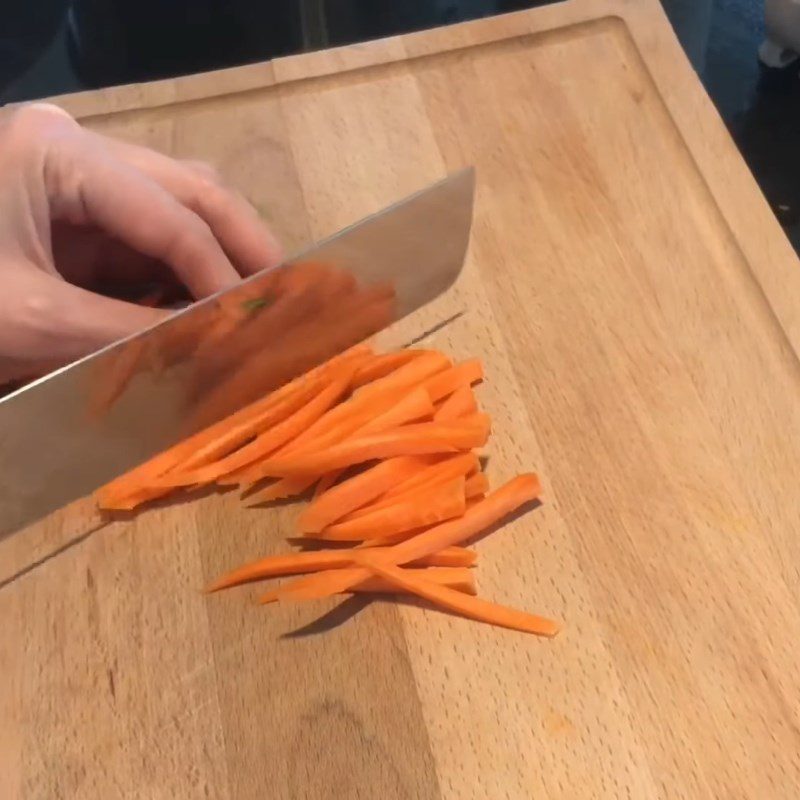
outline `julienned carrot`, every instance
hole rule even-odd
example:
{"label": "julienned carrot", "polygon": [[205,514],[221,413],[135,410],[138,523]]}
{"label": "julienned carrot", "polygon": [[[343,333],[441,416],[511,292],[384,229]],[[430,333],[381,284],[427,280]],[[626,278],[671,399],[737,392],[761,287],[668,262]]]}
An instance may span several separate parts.
{"label": "julienned carrot", "polygon": [[487,476],[482,472],[478,472],[472,475],[466,480],[465,489],[465,494],[466,500],[470,500],[486,494],[489,490],[489,482]]}
{"label": "julienned carrot", "polygon": [[357,370],[352,380],[351,384],[354,389],[381,378],[385,377],[407,363],[429,351],[421,350],[405,349],[395,352],[375,355]]}
{"label": "julienned carrot", "polygon": [[457,388],[439,407],[434,414],[434,421],[451,421],[477,412],[478,408],[474,394],[469,385],[462,385]]}
{"label": "julienned carrot", "polygon": [[424,353],[386,376],[356,390],[354,397],[374,396],[389,390],[394,391],[404,388],[418,386],[435,374],[439,373],[451,367],[452,362],[443,354],[437,351],[425,351]]}
{"label": "julienned carrot", "polygon": [[316,476],[302,476],[280,479],[254,493],[243,497],[243,504],[247,507],[252,507],[264,503],[287,499],[301,494],[311,487],[317,480]]}
{"label": "julienned carrot", "polygon": [[[388,548],[371,548],[358,551],[379,564],[399,565],[429,555],[443,548],[463,542],[499,521],[526,503],[535,500],[540,492],[540,484],[537,476],[531,473],[518,476],[468,509],[462,517],[439,524],[410,539]],[[330,570],[320,575],[314,575],[291,581],[280,589],[281,599],[292,600],[307,600],[327,597],[345,591],[365,578],[368,573],[364,567],[344,567]]]}
{"label": "julienned carrot", "polygon": [[295,443],[281,451],[281,455],[302,452],[310,452],[342,442],[350,435],[359,437],[389,430],[412,422],[432,419],[435,410],[425,389],[418,387],[396,396],[384,395],[380,404],[355,414],[349,419],[342,420],[329,431],[299,445]]}
{"label": "julienned carrot", "polygon": [[424,381],[424,386],[433,402],[437,402],[464,386],[469,386],[483,379],[483,368],[479,359],[471,359],[436,374]]}
{"label": "julienned carrot", "polygon": [[343,517],[351,511],[365,505],[383,493],[390,487],[410,476],[430,462],[429,457],[398,457],[381,462],[359,474],[333,487],[321,497],[315,500],[300,513],[298,520],[298,528],[301,533],[311,534],[319,532],[328,525]]}
{"label": "julienned carrot", "polygon": [[355,519],[365,514],[417,495],[422,491],[427,491],[439,485],[453,480],[461,476],[466,476],[480,468],[479,458],[472,452],[455,455],[444,456],[436,462],[419,469],[404,480],[396,483],[374,502],[360,508],[348,515],[345,519]]}
{"label": "julienned carrot", "polygon": [[[305,551],[266,557],[238,568],[218,578],[207,587],[206,591],[211,592],[237,585],[267,578],[324,570],[352,563],[352,551],[331,549],[332,550]],[[475,563],[476,555],[472,550],[460,547],[450,547],[414,562],[416,566],[469,567]]]}
{"label": "julienned carrot", "polygon": [[195,470],[186,472],[174,470],[155,481],[158,485],[171,486],[188,486],[210,482],[269,454],[294,437],[317,419],[341,397],[347,389],[352,373],[334,380],[322,389],[317,395],[289,417],[258,436],[253,441],[221,460]]}
{"label": "julienned carrot", "polygon": [[321,475],[332,470],[374,460],[406,455],[421,455],[443,453],[453,453],[459,450],[481,447],[486,443],[489,433],[489,422],[485,415],[474,415],[474,417],[459,421],[457,425],[431,422],[408,425],[386,432],[347,441],[321,452],[290,455],[264,459],[259,465],[260,477],[282,477],[294,475]]}
{"label": "julienned carrot", "polygon": [[[369,345],[359,344],[299,377],[263,398],[243,408],[232,415],[202,430],[107,484],[96,493],[100,507],[106,507],[106,503],[113,503],[124,497],[141,493],[153,479],[180,465],[197,451],[222,436],[233,427],[257,416],[273,405],[279,403],[310,383],[315,383],[318,377],[325,374],[340,364],[373,353]],[[150,490],[149,494],[160,495],[167,492]]]}
{"label": "julienned carrot", "polygon": [[[451,590],[473,596],[477,595],[473,570],[461,567],[428,567],[426,568],[409,568],[403,571],[411,573],[418,579],[422,579],[434,585],[449,587]],[[406,591],[390,581],[374,576],[353,587],[350,591],[358,593],[395,593],[399,591]],[[259,599],[260,604],[268,604],[279,599],[280,588],[267,591]]]}
{"label": "julienned carrot", "polygon": [[386,537],[406,531],[428,526],[463,515],[466,509],[465,478],[461,476],[454,480],[436,487],[401,500],[394,504],[383,507],[355,518],[342,521],[326,528],[316,536],[324,540],[337,541],[364,541],[376,536]]}
{"label": "julienned carrot", "polygon": [[345,470],[344,469],[340,469],[329,472],[320,479],[315,489],[313,498],[317,499],[330,489],[339,479]]}
{"label": "julienned carrot", "polygon": [[559,625],[554,621],[467,595],[435,582],[427,580],[422,575],[416,575],[413,571],[382,563],[357,554],[356,558],[364,564],[367,572],[384,579],[398,588],[429,600],[439,606],[472,619],[515,630],[551,637],[558,633]]}

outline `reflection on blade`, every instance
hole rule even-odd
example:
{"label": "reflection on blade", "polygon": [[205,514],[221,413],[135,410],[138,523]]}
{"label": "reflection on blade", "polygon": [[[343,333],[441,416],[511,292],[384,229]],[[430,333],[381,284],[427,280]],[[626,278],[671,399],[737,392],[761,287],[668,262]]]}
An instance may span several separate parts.
{"label": "reflection on blade", "polygon": [[63,369],[0,400],[0,533],[12,530],[90,492],[185,437],[227,415],[381,329],[436,297],[454,281],[462,267],[471,224],[474,182],[473,170],[465,170],[335,235],[280,268],[258,274],[239,285],[175,314],[162,324]]}

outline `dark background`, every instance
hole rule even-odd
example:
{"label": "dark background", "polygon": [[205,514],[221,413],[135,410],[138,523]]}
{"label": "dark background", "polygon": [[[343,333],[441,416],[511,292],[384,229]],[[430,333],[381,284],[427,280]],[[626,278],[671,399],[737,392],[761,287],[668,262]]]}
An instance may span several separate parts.
{"label": "dark background", "polygon": [[[4,0],[0,14],[0,103],[32,99],[81,89],[159,78],[257,61],[281,55],[353,42],[546,4],[549,0],[25,0]],[[800,78],[797,65],[778,71],[760,67],[756,53],[763,36],[763,0],[662,0],[683,46],[795,248],[800,250]]]}

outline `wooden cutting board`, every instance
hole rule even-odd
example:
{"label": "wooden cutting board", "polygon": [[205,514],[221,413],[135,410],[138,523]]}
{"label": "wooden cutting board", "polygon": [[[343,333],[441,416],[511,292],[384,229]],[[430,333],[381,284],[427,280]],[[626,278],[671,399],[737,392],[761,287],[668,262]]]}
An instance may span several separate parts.
{"label": "wooden cutting board", "polygon": [[323,236],[466,164],[477,166],[478,193],[471,249],[463,280],[446,296],[385,334],[386,344],[402,343],[460,312],[464,314],[426,340],[458,357],[481,356],[489,374],[479,396],[495,422],[489,469],[495,483],[520,470],[537,469],[545,482],[544,505],[479,544],[479,586],[484,595],[563,620],[564,632],[552,642],[494,629],[412,605],[346,602],[262,610],[251,586],[208,598],[197,589],[223,570],[283,547],[295,510],[243,511],[231,495],[189,500],[106,525],[84,501],[0,543],[0,719],[0,796],[32,798],[651,798],[795,798],[800,780],[800,678],[796,665],[800,623],[800,275],[798,263],[688,64],[655,0],[576,0],[534,11],[208,75],[60,98],[87,126],[183,157],[209,160],[263,212],[291,249]]}

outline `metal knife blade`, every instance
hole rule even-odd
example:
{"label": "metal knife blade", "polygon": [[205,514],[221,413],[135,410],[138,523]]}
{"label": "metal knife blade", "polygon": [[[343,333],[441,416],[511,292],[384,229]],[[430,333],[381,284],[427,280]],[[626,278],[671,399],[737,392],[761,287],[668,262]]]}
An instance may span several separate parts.
{"label": "metal knife blade", "polygon": [[463,265],[471,227],[475,171],[470,168],[455,174],[347,228],[271,270],[263,271],[238,285],[180,311],[162,323],[50,374],[0,400],[0,534],[8,533],[92,491],[192,433],[234,411],[435,298],[455,281]]}

